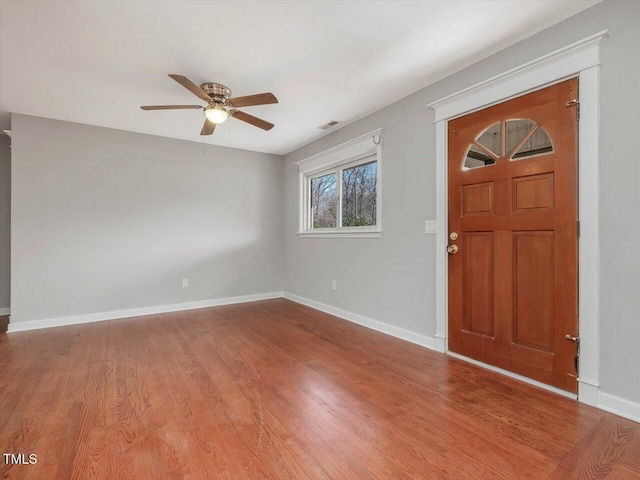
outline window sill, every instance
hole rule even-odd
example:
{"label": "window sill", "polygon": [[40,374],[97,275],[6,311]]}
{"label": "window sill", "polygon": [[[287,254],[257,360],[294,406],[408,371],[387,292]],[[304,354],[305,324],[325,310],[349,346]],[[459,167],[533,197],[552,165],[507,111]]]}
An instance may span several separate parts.
{"label": "window sill", "polygon": [[307,231],[303,232],[297,232],[298,237],[303,238],[379,238],[383,235],[381,231],[312,231]]}

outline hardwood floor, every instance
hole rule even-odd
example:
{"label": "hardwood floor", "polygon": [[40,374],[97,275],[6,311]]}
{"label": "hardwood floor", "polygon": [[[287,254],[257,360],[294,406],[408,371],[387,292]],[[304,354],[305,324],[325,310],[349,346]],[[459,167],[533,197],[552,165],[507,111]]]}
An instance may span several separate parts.
{"label": "hardwood floor", "polygon": [[412,478],[491,479],[640,478],[640,425],[449,357],[367,329],[283,299],[28,332],[0,335],[0,453],[37,454],[37,464],[7,466],[0,457],[0,478],[59,479],[199,479],[212,478],[237,479],[403,479]]}

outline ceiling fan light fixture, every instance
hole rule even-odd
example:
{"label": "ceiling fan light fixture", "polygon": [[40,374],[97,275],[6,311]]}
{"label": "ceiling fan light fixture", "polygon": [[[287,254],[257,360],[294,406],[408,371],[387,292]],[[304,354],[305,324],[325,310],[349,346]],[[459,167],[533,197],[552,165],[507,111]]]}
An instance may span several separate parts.
{"label": "ceiling fan light fixture", "polygon": [[220,124],[226,121],[228,117],[228,113],[223,106],[219,105],[214,105],[205,108],[205,114],[208,120],[216,124]]}
{"label": "ceiling fan light fixture", "polygon": [[141,110],[170,110],[203,109],[206,119],[199,135],[213,135],[216,125],[225,122],[230,115],[234,118],[266,131],[271,130],[275,125],[244,112],[237,110],[238,107],[264,105],[278,103],[277,98],[270,92],[240,97],[231,98],[232,92],[228,87],[217,83],[204,83],[199,87],[186,77],[175,74],[168,75],[174,80],[199,98],[208,104],[204,107],[200,105],[167,105],[141,106]]}

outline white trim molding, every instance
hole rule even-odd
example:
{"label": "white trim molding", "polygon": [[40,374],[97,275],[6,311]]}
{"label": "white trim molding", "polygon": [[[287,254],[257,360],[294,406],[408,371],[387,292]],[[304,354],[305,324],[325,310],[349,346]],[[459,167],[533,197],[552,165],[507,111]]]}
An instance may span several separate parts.
{"label": "white trim molding", "polygon": [[278,298],[283,296],[283,292],[270,292],[268,293],[256,294],[223,298],[198,301],[166,305],[87,314],[28,321],[21,322],[17,322],[10,320],[8,327],[7,333],[11,333],[39,329],[88,323],[150,315],[218,306],[250,302]]}
{"label": "white trim molding", "polygon": [[579,101],[580,111],[579,134],[579,213],[580,224],[578,280],[579,286],[579,326],[580,348],[579,375],[579,400],[594,406],[594,387],[599,388],[600,343],[600,254],[599,231],[599,212],[600,190],[599,185],[600,131],[599,127],[600,117],[600,65],[582,69],[579,78]]}
{"label": "white trim molding", "polygon": [[[298,173],[309,175],[324,169],[332,167],[336,165],[349,162],[365,156],[370,156],[375,154],[382,143],[382,137],[384,130],[380,128],[364,134],[338,145],[294,163],[298,168]],[[380,138],[377,143],[375,140],[376,136]]]}
{"label": "white trim molding", "polygon": [[5,316],[10,315],[10,308],[0,308],[0,316]]}
{"label": "white trim molding", "polygon": [[578,379],[578,397],[581,402],[588,404],[592,406],[597,406],[598,402],[599,384],[580,377]]}
{"label": "white trim molding", "polygon": [[417,333],[357,314],[332,306],[290,293],[284,292],[283,297],[289,300],[329,314],[351,322],[385,334],[425,347],[432,350],[440,351],[438,347],[438,342],[431,337]]}
{"label": "white trim molding", "polygon": [[442,353],[447,351],[448,286],[448,255],[446,251],[449,239],[448,234],[448,217],[447,168],[446,164],[447,154],[447,126],[445,121],[438,121],[436,125],[436,240],[436,326],[435,337],[439,339]]}
{"label": "white trim molding", "polygon": [[640,403],[631,401],[609,394],[599,391],[598,396],[597,407],[603,410],[640,423]]}
{"label": "white trim molding", "polygon": [[599,150],[600,46],[609,34],[605,30],[494,77],[441,99],[429,105],[435,112],[436,132],[436,207],[437,211],[436,256],[436,336],[447,350],[448,298],[448,263],[446,249],[448,238],[447,146],[447,121],[573,77],[579,77],[580,122],[579,127],[579,211],[581,232],[579,243],[579,324],[581,343],[579,390],[579,401],[595,406],[599,405],[600,318],[599,289],[600,276],[598,214],[599,204]]}
{"label": "white trim molding", "polygon": [[608,30],[600,32],[491,78],[436,101],[427,106],[435,110],[435,122],[451,119],[528,92],[542,87],[548,84],[574,75],[593,66],[600,65],[600,45],[608,36]]}
{"label": "white trim molding", "polygon": [[382,236],[382,232],[377,230],[366,230],[366,229],[355,231],[345,229],[338,231],[306,231],[297,233],[298,237],[305,238],[379,238]]}

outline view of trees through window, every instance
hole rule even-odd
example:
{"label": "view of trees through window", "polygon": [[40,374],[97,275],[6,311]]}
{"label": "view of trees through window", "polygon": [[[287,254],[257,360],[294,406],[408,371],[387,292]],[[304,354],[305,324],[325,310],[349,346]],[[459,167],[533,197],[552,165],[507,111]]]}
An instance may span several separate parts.
{"label": "view of trees through window", "polygon": [[376,225],[377,192],[377,162],[369,163],[342,170],[342,226],[372,226]]}
{"label": "view of trees through window", "polygon": [[[344,169],[311,179],[310,186],[311,228],[317,229],[336,228],[338,221],[338,211],[342,214],[342,227],[375,226],[377,217],[377,161],[368,163]],[[339,206],[338,189],[341,188],[341,204]]]}
{"label": "view of trees through window", "polygon": [[336,174],[332,173],[324,176],[311,179],[311,202],[312,228],[336,228],[337,207]]}

